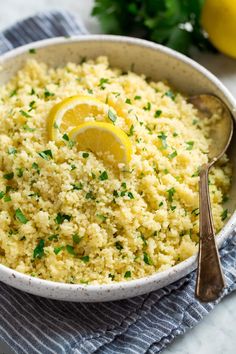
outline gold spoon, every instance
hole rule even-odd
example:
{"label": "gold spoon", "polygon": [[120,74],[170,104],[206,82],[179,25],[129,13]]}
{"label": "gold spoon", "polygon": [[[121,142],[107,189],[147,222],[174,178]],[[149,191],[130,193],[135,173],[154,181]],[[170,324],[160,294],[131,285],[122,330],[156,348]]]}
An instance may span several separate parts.
{"label": "gold spoon", "polygon": [[216,300],[219,296],[225,285],[218,252],[215,240],[215,234],[213,224],[210,202],[208,182],[208,174],[210,169],[215,162],[220,159],[227,149],[231,140],[233,132],[233,120],[230,112],[226,105],[218,98],[212,95],[204,94],[191,97],[187,100],[194,105],[199,111],[199,117],[203,119],[211,118],[214,113],[218,113],[221,118],[210,128],[210,135],[211,141],[208,154],[209,162],[200,167],[199,196],[199,206],[200,216],[199,223],[200,232],[197,279],[195,291],[195,295],[201,302],[208,302]]}

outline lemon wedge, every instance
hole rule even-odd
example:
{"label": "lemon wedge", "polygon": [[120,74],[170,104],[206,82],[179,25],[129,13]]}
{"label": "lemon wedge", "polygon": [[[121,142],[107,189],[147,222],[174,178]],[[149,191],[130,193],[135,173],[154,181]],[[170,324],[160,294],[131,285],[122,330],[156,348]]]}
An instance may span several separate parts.
{"label": "lemon wedge", "polygon": [[78,95],[76,96],[68,97],[57,104],[52,108],[49,114],[47,123],[47,127],[50,140],[58,140],[65,132],[69,132],[73,127],[77,126],[82,123],[88,118],[93,118],[99,121],[103,121],[107,119],[108,116],[109,106],[95,98],[88,96],[82,96]]}
{"label": "lemon wedge", "polygon": [[79,150],[86,151],[91,151],[95,154],[115,164],[124,164],[126,165],[130,162],[132,153],[132,146],[130,140],[124,131],[110,123],[102,122],[85,122],[74,128],[69,132],[69,136],[71,140],[76,141]]}

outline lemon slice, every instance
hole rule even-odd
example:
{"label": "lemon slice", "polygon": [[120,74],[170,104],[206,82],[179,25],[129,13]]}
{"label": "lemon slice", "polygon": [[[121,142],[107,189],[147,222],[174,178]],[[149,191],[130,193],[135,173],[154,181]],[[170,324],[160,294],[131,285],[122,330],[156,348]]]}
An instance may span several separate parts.
{"label": "lemon slice", "polygon": [[132,153],[132,146],[130,140],[124,131],[110,123],[102,122],[85,122],[71,130],[69,134],[70,139],[76,141],[78,145],[78,149],[84,151],[91,151],[99,156],[116,164],[116,165],[122,163],[127,165],[130,162]]}
{"label": "lemon slice", "polygon": [[73,127],[77,126],[85,121],[87,117],[92,117],[99,121],[103,121],[107,119],[109,108],[110,107],[97,99],[89,96],[81,96],[77,95],[77,96],[68,97],[57,104],[52,108],[49,114],[47,123],[47,127],[50,140],[58,140],[65,132],[69,132]]}

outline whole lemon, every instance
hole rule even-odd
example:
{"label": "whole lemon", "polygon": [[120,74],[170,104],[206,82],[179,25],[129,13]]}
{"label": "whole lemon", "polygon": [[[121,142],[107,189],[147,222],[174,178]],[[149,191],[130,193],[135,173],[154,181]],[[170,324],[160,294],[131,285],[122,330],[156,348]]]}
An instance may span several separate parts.
{"label": "whole lemon", "polygon": [[217,49],[226,54],[232,57],[236,58],[236,0],[205,0],[202,12],[202,25],[208,34],[210,40]]}

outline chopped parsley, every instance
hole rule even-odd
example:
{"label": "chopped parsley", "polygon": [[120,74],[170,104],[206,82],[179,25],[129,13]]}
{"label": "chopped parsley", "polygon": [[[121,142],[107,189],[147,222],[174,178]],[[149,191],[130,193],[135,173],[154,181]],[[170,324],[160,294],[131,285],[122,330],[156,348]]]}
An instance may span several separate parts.
{"label": "chopped parsley", "polygon": [[107,218],[107,217],[101,214],[96,214],[96,217],[102,221],[103,222],[105,222]]}
{"label": "chopped parsley", "polygon": [[58,237],[59,235],[58,234],[54,234],[50,236],[49,235],[48,240],[52,241],[53,240],[54,240],[58,241]]}
{"label": "chopped parsley", "polygon": [[36,49],[35,48],[31,48],[31,50],[30,48],[28,52],[31,54],[36,54]]}
{"label": "chopped parsley", "polygon": [[158,137],[161,141],[163,149],[166,149],[168,145],[167,144],[167,140],[166,142],[167,136],[164,132],[161,132],[158,136]]}
{"label": "chopped parsley", "polygon": [[82,238],[76,233],[72,235],[72,238],[74,243],[79,244]]}
{"label": "chopped parsley", "polygon": [[146,111],[150,111],[151,109],[151,103],[149,102],[148,101],[145,107],[144,105],[143,109]]}
{"label": "chopped parsley", "polygon": [[69,165],[71,166],[71,169],[72,171],[76,169],[76,166],[73,164]]}
{"label": "chopped parsley", "polygon": [[162,112],[161,110],[156,110],[155,115],[154,113],[154,118],[156,118],[161,117],[159,116],[163,113]]}
{"label": "chopped parsley", "polygon": [[40,170],[39,165],[35,162],[32,163],[32,167],[35,171],[36,170],[37,173],[40,174]]}
{"label": "chopped parsley", "polygon": [[86,159],[87,158],[89,157],[89,153],[88,152],[84,152],[83,154],[82,152],[82,157]]}
{"label": "chopped parsley", "polygon": [[128,97],[125,102],[125,103],[130,104],[132,104],[130,99]]}
{"label": "chopped parsley", "polygon": [[170,208],[172,212],[173,211],[176,209],[176,206],[172,206],[171,204]]}
{"label": "chopped parsley", "polygon": [[33,110],[34,109],[36,109],[36,102],[35,101],[31,101],[29,104],[30,109],[28,110],[29,112]]}
{"label": "chopped parsley", "polygon": [[4,202],[8,202],[12,200],[11,197],[6,195],[4,198]]}
{"label": "chopped parsley", "polygon": [[64,246],[60,246],[62,247],[56,247],[54,248],[54,252],[56,255],[60,253],[58,252],[61,252],[64,248]]}
{"label": "chopped parsley", "polygon": [[165,96],[166,96],[172,99],[173,100],[175,100],[175,95],[173,91],[172,90],[168,90],[170,91],[165,92]]}
{"label": "chopped parsley", "polygon": [[130,278],[131,276],[131,271],[126,271],[125,275],[124,273],[124,278]]}
{"label": "chopped parsley", "polygon": [[193,141],[190,141],[186,142],[187,146],[186,150],[192,150],[194,145],[194,142]]}
{"label": "chopped parsley", "polygon": [[110,84],[109,79],[105,78],[101,78],[98,85],[100,88],[100,89],[104,90],[105,88],[104,84],[109,84],[109,82]]}
{"label": "chopped parsley", "polygon": [[79,183],[71,184],[73,188],[72,190],[82,190],[83,186],[83,185],[80,181]]}
{"label": "chopped parsley", "polygon": [[9,180],[13,179],[14,175],[14,173],[12,172],[10,173],[4,174],[3,177],[4,178],[7,180]]}
{"label": "chopped parsley", "polygon": [[16,208],[15,215],[16,218],[20,223],[25,224],[29,221],[28,220],[22,212],[20,208],[18,208],[17,210]]}
{"label": "chopped parsley", "polygon": [[33,132],[37,129],[29,127],[27,124],[24,124],[23,127],[24,130],[29,132]]}
{"label": "chopped parsley", "polygon": [[69,138],[67,134],[65,133],[62,137],[62,139],[68,142],[69,140]]}
{"label": "chopped parsley", "polygon": [[0,191],[0,198],[1,200],[4,196],[6,194],[2,191]]}
{"label": "chopped parsley", "polygon": [[86,256],[82,256],[81,259],[84,263],[88,263],[89,261],[89,257],[87,254]]}
{"label": "chopped parsley", "polygon": [[164,204],[162,200],[159,204],[159,207],[164,206],[162,205]]}
{"label": "chopped parsley", "polygon": [[116,189],[115,191],[114,189],[113,194],[114,197],[119,197],[119,195]]}
{"label": "chopped parsley", "polygon": [[27,118],[30,118],[32,116],[23,110],[18,111],[22,114],[21,115]]}
{"label": "chopped parsley", "polygon": [[228,214],[228,209],[224,209],[222,213],[221,214],[221,220],[223,221],[227,218]]}
{"label": "chopped parsley", "polygon": [[117,241],[116,243],[115,241],[115,246],[120,252],[123,248],[123,244],[122,246],[121,242]]}
{"label": "chopped parsley", "polygon": [[52,151],[50,150],[45,150],[43,151],[38,153],[38,155],[42,158],[46,160],[49,160],[53,158]]}
{"label": "chopped parsley", "polygon": [[172,159],[177,156],[177,151],[176,150],[167,156],[169,157],[167,158]]}
{"label": "chopped parsley", "polygon": [[168,191],[167,189],[168,197],[168,201],[171,202],[173,201],[173,197],[176,192],[175,188],[174,187],[170,188]]}
{"label": "chopped parsley", "polygon": [[9,148],[8,149],[8,154],[11,155],[15,155],[17,152],[17,150],[13,147]]}
{"label": "chopped parsley", "polygon": [[145,252],[143,253],[144,255],[143,259],[146,264],[149,265],[153,265],[153,262],[149,255]]}
{"label": "chopped parsley", "polygon": [[173,134],[173,137],[177,137],[178,135],[177,131],[176,133],[175,131]]}
{"label": "chopped parsley", "polygon": [[108,179],[108,175],[106,171],[104,171],[100,174],[99,178],[102,182],[103,181]]}
{"label": "chopped parsley", "polygon": [[126,182],[122,182],[121,185],[122,188],[126,189],[127,187]]}
{"label": "chopped parsley", "polygon": [[115,113],[110,109],[108,111],[108,117],[114,124],[117,119],[117,117]]}
{"label": "chopped parsley", "polygon": [[58,213],[55,219],[55,221],[58,225],[63,223],[65,220],[69,221],[71,220],[71,216],[66,214]]}
{"label": "chopped parsley", "polygon": [[17,89],[16,89],[12,91],[9,96],[10,98],[16,95],[17,95]]}
{"label": "chopped parsley", "polygon": [[68,253],[72,255],[76,255],[76,253],[73,246],[71,245],[66,245],[66,249]]}
{"label": "chopped parsley", "polygon": [[53,97],[55,94],[51,92],[46,89],[45,88],[44,95],[45,100],[46,99],[50,97]]}
{"label": "chopped parsley", "polygon": [[134,197],[132,193],[130,192],[127,193],[127,194],[130,199],[134,199]]}
{"label": "chopped parsley", "polygon": [[137,94],[134,98],[134,100],[141,100],[142,97],[138,95]]}
{"label": "chopped parsley", "polygon": [[44,255],[44,251],[45,241],[42,239],[40,239],[37,246],[35,248],[33,252],[33,258],[36,258],[41,259]]}
{"label": "chopped parsley", "polygon": [[90,191],[86,194],[85,198],[88,199],[95,200],[96,198],[92,191]]}
{"label": "chopped parsley", "polygon": [[133,123],[130,127],[129,131],[128,136],[133,136],[134,132],[134,126]]}
{"label": "chopped parsley", "polygon": [[198,216],[200,212],[199,209],[200,208],[195,208],[197,209],[192,210],[191,214],[196,215],[194,216]]}

